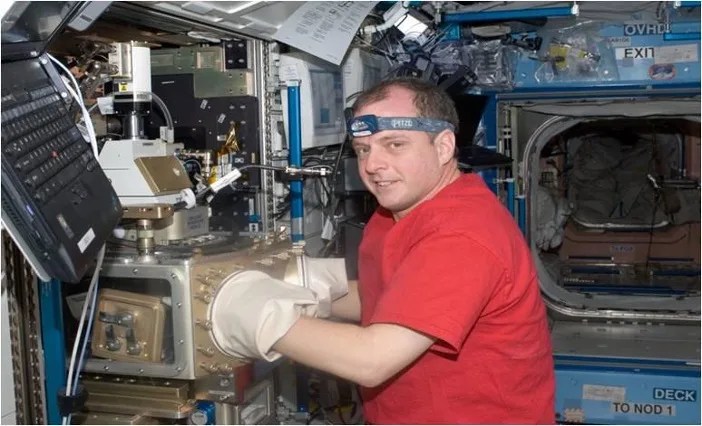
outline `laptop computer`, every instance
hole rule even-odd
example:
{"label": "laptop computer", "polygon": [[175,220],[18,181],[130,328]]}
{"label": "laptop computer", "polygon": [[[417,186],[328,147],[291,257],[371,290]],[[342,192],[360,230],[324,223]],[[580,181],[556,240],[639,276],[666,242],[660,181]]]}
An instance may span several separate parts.
{"label": "laptop computer", "polygon": [[55,279],[66,282],[78,282],[93,263],[97,253],[121,218],[122,208],[115,192],[75,123],[72,99],[59,73],[46,53],[47,46],[63,31],[66,24],[77,16],[85,6],[85,2],[23,2],[14,3],[2,18],[1,37],[2,124],[0,151],[2,158],[1,204],[3,225],[31,265],[37,276],[44,281]]}

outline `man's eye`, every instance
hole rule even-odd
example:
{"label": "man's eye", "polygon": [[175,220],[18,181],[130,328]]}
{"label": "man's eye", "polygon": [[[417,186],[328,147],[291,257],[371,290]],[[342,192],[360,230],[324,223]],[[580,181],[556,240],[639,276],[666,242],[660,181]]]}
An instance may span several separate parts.
{"label": "man's eye", "polygon": [[365,155],[369,152],[369,148],[367,147],[356,146],[355,148],[354,146],[354,151],[355,151],[357,155]]}
{"label": "man's eye", "polygon": [[403,143],[399,142],[392,142],[389,144],[390,148],[395,149],[399,149],[403,147],[404,145]]}

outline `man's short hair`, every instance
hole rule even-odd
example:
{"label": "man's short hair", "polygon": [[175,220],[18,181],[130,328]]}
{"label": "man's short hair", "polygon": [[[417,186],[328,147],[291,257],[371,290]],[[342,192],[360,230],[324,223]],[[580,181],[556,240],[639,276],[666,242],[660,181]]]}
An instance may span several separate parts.
{"label": "man's short hair", "polygon": [[456,134],[459,129],[459,120],[455,105],[453,101],[445,91],[437,86],[415,78],[403,77],[384,81],[369,89],[361,93],[357,98],[352,107],[354,115],[363,107],[370,104],[384,100],[388,95],[389,89],[396,87],[404,88],[414,94],[414,99],[413,103],[419,117],[438,119],[446,121],[452,124],[455,129]]}

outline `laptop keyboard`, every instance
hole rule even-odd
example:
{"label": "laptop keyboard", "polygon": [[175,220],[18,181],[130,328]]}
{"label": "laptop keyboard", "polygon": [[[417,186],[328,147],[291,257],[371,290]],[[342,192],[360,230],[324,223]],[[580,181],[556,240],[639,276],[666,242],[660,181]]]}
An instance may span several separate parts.
{"label": "laptop keyboard", "polygon": [[2,150],[29,192],[36,202],[41,205],[50,201],[79,176],[84,169],[91,170],[98,166],[80,132],[69,117],[67,109],[60,96],[53,87],[47,85],[36,89],[16,91],[2,96]]}

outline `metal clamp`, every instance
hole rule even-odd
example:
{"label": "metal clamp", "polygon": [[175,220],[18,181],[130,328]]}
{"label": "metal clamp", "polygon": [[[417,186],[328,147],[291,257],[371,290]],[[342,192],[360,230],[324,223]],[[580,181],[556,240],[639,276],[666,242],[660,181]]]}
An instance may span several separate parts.
{"label": "metal clamp", "polygon": [[132,313],[128,311],[124,312],[118,312],[114,314],[108,313],[101,310],[98,315],[98,320],[105,323],[132,328],[134,327],[134,317]]}

